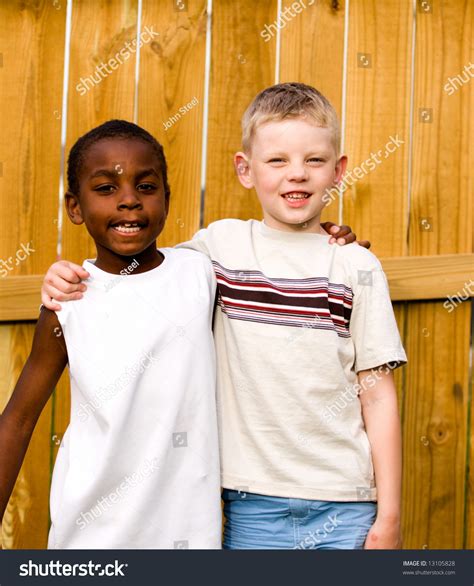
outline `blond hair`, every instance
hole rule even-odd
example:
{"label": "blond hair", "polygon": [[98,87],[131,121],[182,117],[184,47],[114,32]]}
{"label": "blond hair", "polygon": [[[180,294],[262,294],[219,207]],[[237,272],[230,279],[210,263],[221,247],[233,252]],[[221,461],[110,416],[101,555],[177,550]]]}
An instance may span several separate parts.
{"label": "blond hair", "polygon": [[296,82],[278,84],[267,88],[255,97],[245,112],[242,118],[242,144],[244,152],[251,153],[251,143],[257,128],[266,122],[283,120],[287,118],[296,118],[307,117],[318,126],[329,129],[332,134],[333,143],[337,156],[339,156],[340,146],[340,127],[336,112],[328,99],[312,86]]}

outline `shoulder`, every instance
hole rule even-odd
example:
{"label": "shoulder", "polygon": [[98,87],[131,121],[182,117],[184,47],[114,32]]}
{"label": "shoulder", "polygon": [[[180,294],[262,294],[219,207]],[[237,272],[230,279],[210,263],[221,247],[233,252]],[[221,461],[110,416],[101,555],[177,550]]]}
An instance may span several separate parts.
{"label": "shoulder", "polygon": [[217,236],[221,235],[228,237],[234,235],[240,235],[251,231],[254,225],[259,223],[255,220],[226,219],[223,219],[210,223],[207,228],[210,235]]}
{"label": "shoulder", "polygon": [[207,256],[200,252],[193,249],[183,248],[174,248],[169,247],[165,248],[159,248],[160,252],[165,256],[165,262],[169,262],[171,264],[177,265],[185,263],[194,263],[198,264],[202,263],[206,264],[210,262]]}
{"label": "shoulder", "polygon": [[367,294],[369,289],[372,293],[380,291],[384,291],[387,287],[386,277],[379,259],[375,255],[365,248],[354,243],[343,246],[339,246],[335,252],[336,264],[345,276],[346,282],[351,288],[353,292],[357,295],[361,293]]}
{"label": "shoulder", "polygon": [[63,334],[62,323],[58,316],[62,315],[62,311],[58,312],[52,311],[42,306],[39,317],[36,325],[32,353],[40,354],[52,351],[56,352],[59,348],[62,355],[66,354],[66,349]]}
{"label": "shoulder", "polygon": [[355,270],[370,270],[383,269],[379,260],[371,251],[355,243],[354,243],[343,246],[340,246],[336,244],[329,246],[337,246],[337,253],[344,263],[347,269],[352,271]]}
{"label": "shoulder", "polygon": [[212,264],[208,256],[196,250],[185,248],[161,248],[160,250],[164,256],[166,262],[170,263],[171,266],[179,270],[181,268],[188,267],[193,267],[197,270],[202,270],[206,272],[212,272]]}

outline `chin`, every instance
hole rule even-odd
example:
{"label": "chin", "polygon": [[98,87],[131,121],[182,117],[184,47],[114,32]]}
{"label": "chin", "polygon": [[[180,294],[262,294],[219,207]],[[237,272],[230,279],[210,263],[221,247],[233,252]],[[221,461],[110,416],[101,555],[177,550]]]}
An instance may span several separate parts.
{"label": "chin", "polygon": [[303,215],[305,216],[298,217],[278,218],[278,221],[282,223],[290,225],[295,226],[303,224],[311,223],[315,221],[315,216],[311,216]]}

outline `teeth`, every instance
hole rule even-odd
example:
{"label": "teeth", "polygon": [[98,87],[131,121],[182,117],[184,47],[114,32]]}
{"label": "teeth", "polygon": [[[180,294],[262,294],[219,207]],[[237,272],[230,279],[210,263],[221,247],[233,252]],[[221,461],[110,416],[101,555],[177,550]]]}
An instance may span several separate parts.
{"label": "teeth", "polygon": [[127,233],[132,233],[137,232],[141,230],[141,227],[135,224],[134,225],[130,224],[125,224],[123,225],[119,225],[112,227],[116,230],[120,232]]}
{"label": "teeth", "polygon": [[305,199],[309,197],[309,194],[301,193],[288,193],[290,194],[285,194],[285,196],[284,197],[289,200],[298,200]]}

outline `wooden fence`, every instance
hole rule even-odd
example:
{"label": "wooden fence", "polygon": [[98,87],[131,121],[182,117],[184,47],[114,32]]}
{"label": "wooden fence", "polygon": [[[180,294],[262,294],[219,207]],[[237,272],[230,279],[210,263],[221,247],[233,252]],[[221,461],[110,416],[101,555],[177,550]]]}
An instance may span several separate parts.
{"label": "wooden fence", "polygon": [[[94,248],[86,231],[61,219],[61,154],[84,132],[110,118],[125,118],[144,126],[162,142],[169,162],[173,204],[160,245],[171,245],[191,237],[199,227],[217,219],[261,217],[256,197],[239,186],[232,164],[232,155],[240,146],[240,117],[255,93],[277,81],[301,81],[316,86],[332,100],[342,119],[344,147],[353,169],[395,138],[399,146],[372,171],[363,175],[327,208],[326,218],[350,224],[359,236],[370,240],[389,277],[398,322],[410,364],[396,373],[404,440],[403,518],[404,546],[410,548],[474,548],[473,492],[474,484],[471,345],[473,315],[469,287],[474,271],[473,236],[474,96],[473,0],[300,0],[280,6],[277,0],[69,0],[2,0],[0,10],[0,409],[6,404],[29,352],[38,307],[40,279],[57,254],[76,263],[94,256]],[[45,548],[49,523],[48,500],[52,467],[69,415],[68,379],[65,374],[41,416],[3,522],[4,548]],[[192,102],[188,112],[179,116],[180,108]],[[142,34],[142,47],[132,44]],[[117,65],[117,55],[129,56]]]}

